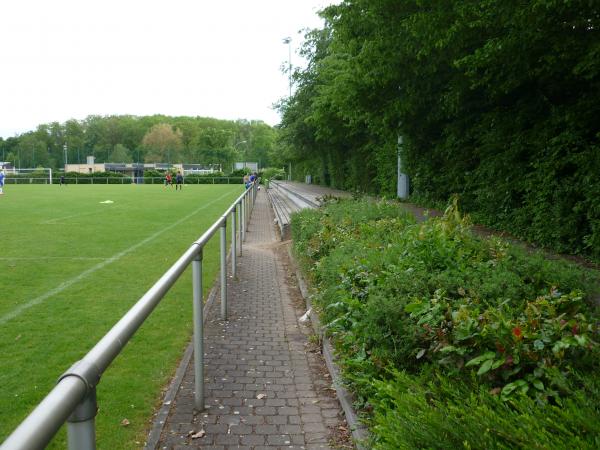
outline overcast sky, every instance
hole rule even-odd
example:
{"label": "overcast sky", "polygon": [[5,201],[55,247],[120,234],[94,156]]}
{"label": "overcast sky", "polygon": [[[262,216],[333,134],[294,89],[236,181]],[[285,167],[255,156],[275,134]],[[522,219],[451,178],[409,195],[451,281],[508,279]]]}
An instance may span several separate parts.
{"label": "overcast sky", "polygon": [[7,137],[33,129],[39,124],[55,121],[62,122],[72,118],[80,120],[91,114],[106,115],[119,114],[150,115],[154,114],[204,116],[225,119],[245,119],[262,120],[272,125],[280,121],[271,104],[288,94],[288,78],[280,69],[288,61],[288,46],[281,41],[287,36],[292,36],[292,65],[302,63],[296,52],[302,40],[300,29],[322,27],[316,11],[336,1],[326,0],[0,0],[0,136]]}

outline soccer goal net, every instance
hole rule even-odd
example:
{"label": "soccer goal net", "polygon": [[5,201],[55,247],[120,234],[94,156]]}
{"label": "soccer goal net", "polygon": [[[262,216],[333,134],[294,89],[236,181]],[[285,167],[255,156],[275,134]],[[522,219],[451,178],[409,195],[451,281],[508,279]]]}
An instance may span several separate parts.
{"label": "soccer goal net", "polygon": [[4,168],[5,178],[5,184],[53,184],[53,172],[51,168]]}

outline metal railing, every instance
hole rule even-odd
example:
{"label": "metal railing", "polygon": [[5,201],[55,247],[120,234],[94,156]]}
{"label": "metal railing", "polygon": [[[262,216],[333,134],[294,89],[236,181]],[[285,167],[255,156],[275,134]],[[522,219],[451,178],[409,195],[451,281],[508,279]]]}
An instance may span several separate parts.
{"label": "metal railing", "polygon": [[[96,185],[119,184],[153,184],[164,185],[164,177],[133,177],[129,176],[123,177],[68,177],[64,179],[65,183],[71,185],[87,185],[92,184]],[[191,176],[184,178],[184,184],[243,184],[243,177],[199,177]],[[30,184],[60,184],[60,177],[55,176],[52,180],[48,178],[36,177],[5,177],[5,184],[13,184],[17,185]]]}
{"label": "metal railing", "polygon": [[231,253],[232,275],[235,280],[238,244],[240,257],[247,227],[257,194],[257,185],[253,184],[238,197],[225,212],[162,276],[86,355],[62,375],[57,384],[29,415],[2,444],[1,450],[43,449],[66,421],[67,427],[68,446],[70,450],[84,450],[95,449],[95,417],[97,412],[96,389],[101,376],[188,266],[192,263],[193,305],[193,335],[195,382],[195,408],[201,412],[204,408],[204,376],[202,271],[203,249],[214,234],[220,229],[220,269],[221,319],[227,320],[227,264],[226,237],[227,218],[231,215],[232,230]]}

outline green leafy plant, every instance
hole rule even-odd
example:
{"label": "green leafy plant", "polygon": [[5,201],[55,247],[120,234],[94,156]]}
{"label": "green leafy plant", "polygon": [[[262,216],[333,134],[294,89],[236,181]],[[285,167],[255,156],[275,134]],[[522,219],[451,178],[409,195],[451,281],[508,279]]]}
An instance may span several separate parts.
{"label": "green leafy plant", "polygon": [[[511,405],[525,398],[542,408],[558,406],[572,408],[571,398],[578,397],[585,404],[578,383],[582,376],[595,379],[599,361],[598,330],[598,312],[591,300],[600,287],[598,274],[536,253],[528,253],[498,238],[482,239],[472,235],[469,218],[460,214],[456,198],[441,217],[433,217],[420,224],[401,214],[398,203],[337,200],[326,205],[322,211],[301,212],[293,217],[292,226],[296,252],[317,288],[314,304],[336,346],[346,382],[356,395],[357,404],[367,413],[379,414],[386,404],[378,401],[383,386],[398,369],[425,384],[437,379],[450,383],[465,383],[471,386],[469,393],[476,401],[483,393],[501,404]],[[504,407],[495,406],[491,416],[502,413]]]}

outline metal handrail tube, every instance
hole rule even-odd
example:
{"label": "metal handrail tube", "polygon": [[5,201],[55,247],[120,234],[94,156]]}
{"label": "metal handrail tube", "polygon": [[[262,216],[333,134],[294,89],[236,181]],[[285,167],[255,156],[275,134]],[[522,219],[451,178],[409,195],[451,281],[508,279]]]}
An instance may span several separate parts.
{"label": "metal handrail tube", "polygon": [[96,365],[102,374],[153,310],[195,257],[202,246],[197,240],[146,293],[88,353],[83,360]]}
{"label": "metal handrail tube", "polygon": [[[97,368],[99,374],[102,374],[145,320],[199,252],[206,242],[219,227],[223,219],[221,217],[208,231],[185,252],[171,267],[81,360]],[[62,378],[50,393],[3,444],[2,448],[13,449],[20,449],[43,448],[58,430],[78,403],[82,400],[87,392],[87,386],[95,383],[82,377],[70,375]],[[74,393],[69,390],[67,395],[59,394],[57,399],[55,392],[62,392],[63,386],[73,384],[74,379],[80,389]],[[13,442],[13,436],[18,432],[19,441]],[[32,442],[42,442],[41,447],[36,447]]]}
{"label": "metal handrail tube", "polygon": [[[204,247],[219,228],[223,238],[228,215],[236,212],[236,204],[242,205],[247,199],[253,186],[243,192],[219,219],[198,239],[188,249],[81,360],[72,366],[61,378],[56,385],[38,405],[2,444],[1,449],[27,450],[44,448],[77,407],[95,388],[102,374],[108,367],[181,275],[193,261],[199,263],[194,271],[196,278],[201,275],[201,256]],[[194,302],[201,301],[201,293],[196,290]],[[221,262],[221,272],[227,269]],[[221,242],[221,254],[225,253]],[[201,286],[201,278],[196,287]],[[233,253],[237,250],[232,248]]]}
{"label": "metal handrail tube", "polygon": [[221,217],[225,217],[232,212],[236,205],[240,203],[248,194],[248,191],[252,188],[250,187],[249,187],[238,197],[222,215]]}
{"label": "metal handrail tube", "polygon": [[23,450],[42,449],[47,445],[85,395],[87,390],[86,382],[77,377],[67,377],[57,384],[27,417],[2,444],[2,448]]}

